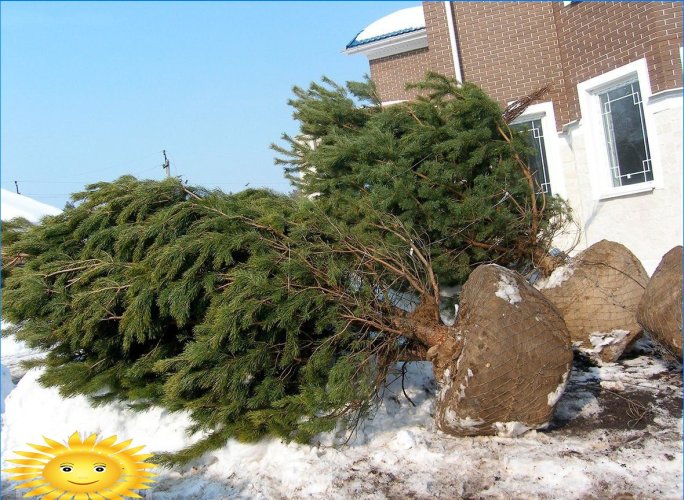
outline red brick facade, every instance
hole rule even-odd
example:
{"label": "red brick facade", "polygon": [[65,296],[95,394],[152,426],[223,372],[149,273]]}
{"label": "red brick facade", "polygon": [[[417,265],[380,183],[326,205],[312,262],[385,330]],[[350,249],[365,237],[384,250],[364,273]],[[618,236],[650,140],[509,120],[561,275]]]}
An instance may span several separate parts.
{"label": "red brick facade", "polygon": [[371,78],[375,83],[381,98],[383,102],[411,99],[415,93],[404,89],[407,83],[420,81],[430,69],[429,47],[381,58],[370,61]]}
{"label": "red brick facade", "polygon": [[552,99],[556,102],[557,94],[562,91],[563,75],[558,41],[553,20],[554,16],[553,4],[549,2],[465,2],[453,4],[457,26],[463,78],[479,85],[489,94],[505,106],[508,102],[548,84],[552,86]]}
{"label": "red brick facade", "polygon": [[555,22],[560,42],[560,50],[565,79],[564,92],[566,98],[559,102],[557,113],[560,125],[580,117],[576,84],[639,59],[646,58],[653,93],[682,86],[682,68],[679,49],[682,45],[682,4],[678,2],[580,2],[565,7],[560,3],[554,4]]}
{"label": "red brick facade", "polygon": [[432,71],[453,76],[455,69],[450,44],[445,8],[443,3],[437,2],[424,2],[423,6],[429,47],[370,61],[371,78],[376,84],[383,102],[390,101],[408,99],[414,96],[416,92],[407,92],[405,88],[406,84],[419,81],[424,78],[427,71]]}
{"label": "red brick facade", "polygon": [[[576,84],[639,59],[646,58],[653,93],[682,86],[682,68],[679,49],[682,45],[682,4],[678,2],[578,2],[565,6],[561,1],[551,2],[454,2],[450,4],[456,30],[463,78],[479,85],[503,105],[546,84],[551,85],[558,128],[580,117]],[[370,61],[371,74],[384,101],[406,99],[412,96],[404,90],[405,83],[421,79],[428,69],[450,75],[455,75],[445,7],[443,2],[423,2],[428,42],[427,48]]]}

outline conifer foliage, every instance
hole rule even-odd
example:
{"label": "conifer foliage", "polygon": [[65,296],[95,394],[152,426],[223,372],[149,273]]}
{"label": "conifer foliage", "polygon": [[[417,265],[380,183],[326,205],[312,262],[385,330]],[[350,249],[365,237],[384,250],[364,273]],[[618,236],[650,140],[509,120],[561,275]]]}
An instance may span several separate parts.
{"label": "conifer foliage", "polygon": [[6,252],[6,248],[20,239],[25,231],[32,226],[32,223],[23,217],[18,217],[11,220],[3,221],[1,231],[2,261],[2,281],[8,276],[11,269],[19,265],[21,265],[25,256],[20,254],[10,255]]}
{"label": "conifer foliage", "polygon": [[8,247],[8,253],[26,255],[25,265],[14,269],[3,290],[3,317],[20,326],[16,337],[50,353],[34,364],[46,367],[40,382],[58,388],[63,395],[87,394],[95,404],[120,399],[139,409],[158,404],[172,410],[189,410],[195,422],[192,431],[208,431],[208,437],[169,459],[187,460],[224,443],[228,437],[251,440],[270,434],[306,442],[313,434],[333,428],[341,418],[358,418],[369,406],[382,383],[386,369],[400,347],[396,327],[381,318],[394,307],[393,299],[378,290],[389,290],[389,274],[372,273],[373,261],[355,273],[348,272],[362,245],[363,231],[343,227],[321,216],[313,203],[255,189],[232,195],[185,187],[178,181],[141,181],[126,176],[113,183],[98,183],[73,196],[77,205],[27,231],[21,239]]}
{"label": "conifer foliage", "polygon": [[273,145],[289,177],[304,195],[317,196],[321,207],[334,218],[354,223],[366,217],[358,208],[358,200],[365,199],[376,209],[398,216],[408,227],[425,231],[429,241],[436,273],[443,284],[462,284],[476,264],[492,262],[525,272],[532,264],[541,265],[551,240],[568,222],[568,209],[558,198],[545,197],[524,161],[532,151],[521,136],[511,131],[504,117],[504,111],[477,86],[467,83],[458,86],[455,80],[429,73],[425,81],[412,85],[422,94],[417,99],[382,107],[371,83],[350,82],[344,87],[327,80],[306,90],[294,87],[295,97],[289,101],[300,124],[300,136],[283,135],[285,145]]}
{"label": "conifer foliage", "polygon": [[290,149],[279,148],[295,185],[307,196],[291,197],[257,189],[231,194],[184,186],[179,180],[141,181],[131,177],[91,185],[73,196],[74,205],[32,227],[23,227],[4,243],[3,257],[21,256],[20,265],[12,267],[3,287],[3,317],[19,326],[16,337],[49,353],[45,359],[32,362],[45,368],[40,382],[57,387],[63,395],[86,394],[96,404],[120,399],[141,410],[152,405],[190,412],[194,423],[190,430],[207,433],[198,443],[166,459],[183,462],[222,445],[230,437],[251,441],[267,434],[303,441],[344,421],[352,425],[376,402],[390,366],[399,359],[427,359],[430,348],[449,343],[450,330],[439,321],[440,281],[463,282],[477,262],[497,262],[520,268],[535,266],[565,214],[559,202],[543,198],[521,158],[528,151],[503,120],[500,108],[476,88],[433,75],[419,87],[428,95],[412,103],[380,108],[369,84],[349,83],[345,89],[329,81],[295,92],[294,106],[306,140],[286,137]]}

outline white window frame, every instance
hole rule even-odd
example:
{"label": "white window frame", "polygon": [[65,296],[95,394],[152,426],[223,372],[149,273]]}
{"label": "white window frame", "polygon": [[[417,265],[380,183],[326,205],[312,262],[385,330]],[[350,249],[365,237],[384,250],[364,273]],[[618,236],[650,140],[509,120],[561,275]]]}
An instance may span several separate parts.
{"label": "white window frame", "polygon": [[[593,198],[598,200],[649,192],[664,187],[664,180],[660,165],[660,156],[655,135],[656,127],[651,106],[649,106],[649,99],[652,94],[646,59],[640,59],[596,77],[577,84],[581,114],[586,141],[586,155],[592,189]],[[635,80],[639,83],[647,136],[651,158],[651,164],[654,181],[615,187],[612,181],[608,149],[600,107],[599,94],[617,85]]]}
{"label": "white window frame", "polygon": [[559,139],[556,127],[556,121],[553,103],[550,101],[530,105],[525,112],[514,120],[510,125],[515,125],[534,120],[540,119],[544,138],[544,144],[546,152],[547,165],[551,190],[553,196],[557,195],[563,198],[567,199],[567,194],[561,162],[559,143]]}
{"label": "white window frame", "polygon": [[397,100],[385,101],[381,102],[381,106],[386,107],[386,106],[390,106],[406,102],[408,101],[405,99],[399,99],[401,100]]}

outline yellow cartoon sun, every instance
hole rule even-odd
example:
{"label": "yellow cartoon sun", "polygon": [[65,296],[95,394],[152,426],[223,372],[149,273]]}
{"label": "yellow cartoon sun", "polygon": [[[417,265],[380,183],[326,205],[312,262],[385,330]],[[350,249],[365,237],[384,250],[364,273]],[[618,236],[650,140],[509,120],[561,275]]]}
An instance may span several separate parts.
{"label": "yellow cartoon sun", "polygon": [[112,436],[97,442],[97,434],[92,434],[82,441],[77,431],[70,436],[67,446],[44,436],[47,445],[28,444],[37,451],[17,451],[16,454],[26,458],[7,460],[22,466],[4,470],[12,475],[9,480],[24,482],[17,489],[31,489],[23,497],[40,497],[45,500],[64,499],[84,500],[103,499],[122,500],[126,497],[143,498],[131,490],[151,488],[146,483],[153,482],[154,474],[145,470],[156,466],[142,461],[152,456],[151,454],[136,454],[145,447],[126,448],[131,444],[131,440],[116,443],[117,437]]}

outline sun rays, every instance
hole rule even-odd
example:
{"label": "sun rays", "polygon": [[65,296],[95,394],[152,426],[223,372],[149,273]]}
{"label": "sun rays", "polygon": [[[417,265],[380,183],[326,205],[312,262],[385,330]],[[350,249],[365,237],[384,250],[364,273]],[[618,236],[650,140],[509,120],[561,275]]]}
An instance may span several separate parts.
{"label": "sun rays", "polygon": [[92,434],[82,441],[78,432],[74,432],[69,438],[66,445],[45,437],[43,438],[46,444],[27,444],[36,451],[16,451],[15,454],[23,458],[15,458],[7,461],[20,466],[3,470],[10,473],[10,480],[21,482],[16,489],[29,489],[23,497],[40,497],[45,500],[93,500],[97,499],[122,500],[126,497],[133,498],[142,498],[132,490],[148,489],[155,475],[147,470],[156,466],[143,461],[153,455],[144,453],[137,454],[144,446],[128,448],[132,441],[128,440],[117,443],[117,437],[113,436],[97,441],[98,434]]}

